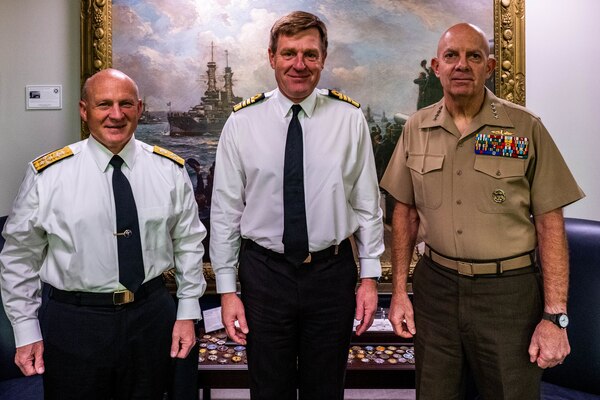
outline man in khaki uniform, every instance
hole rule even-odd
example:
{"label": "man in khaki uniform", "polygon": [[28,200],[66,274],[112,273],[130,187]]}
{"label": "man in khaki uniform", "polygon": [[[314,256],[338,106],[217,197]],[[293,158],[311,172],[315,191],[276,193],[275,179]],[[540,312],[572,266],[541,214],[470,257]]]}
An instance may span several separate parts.
{"label": "man in khaki uniform", "polygon": [[[524,108],[499,99],[483,85],[494,70],[495,61],[489,57],[488,41],[480,28],[464,23],[453,26],[442,35],[432,66],[443,85],[444,99],[414,114],[408,121],[380,185],[397,200],[393,218],[393,243],[394,287],[390,315],[395,332],[402,337],[415,337],[417,399],[457,399],[464,395],[465,370],[471,370],[479,390],[485,399],[538,399],[542,370],[562,362],[570,351],[567,333],[568,258],[562,208],[584,196],[573,178],[552,139],[538,117]],[[416,268],[413,280],[413,304],[408,298],[406,287],[410,259],[417,237],[426,243],[425,253]],[[541,271],[536,263],[535,248],[539,250]]]}

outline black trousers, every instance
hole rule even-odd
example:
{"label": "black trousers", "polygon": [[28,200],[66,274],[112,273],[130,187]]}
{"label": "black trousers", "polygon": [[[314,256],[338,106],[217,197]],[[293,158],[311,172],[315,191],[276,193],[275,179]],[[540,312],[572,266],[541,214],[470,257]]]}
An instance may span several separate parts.
{"label": "black trousers", "polygon": [[343,399],[345,371],[349,346],[351,338],[355,307],[355,289],[357,281],[357,269],[349,242],[344,241],[337,256],[296,267],[279,258],[243,246],[240,259],[239,278],[241,285],[241,294],[249,327],[247,351],[251,398],[255,400],[296,400],[298,387],[300,400],[330,400]]}
{"label": "black trousers", "polygon": [[528,346],[535,328],[541,317],[543,305],[541,276],[537,269],[530,267],[506,272],[500,276],[474,277],[461,276],[436,264],[427,257],[422,257],[417,266],[413,278],[413,300],[417,333],[415,337],[416,385],[417,400],[460,400],[464,398],[467,372],[470,370],[483,400],[536,400],[540,398],[540,383],[543,370],[529,362]]}
{"label": "black trousers", "polygon": [[44,376],[45,399],[99,399],[161,399],[168,388],[172,367],[170,355],[171,336],[176,314],[174,301],[165,287],[153,292],[146,298],[127,305],[93,307],[70,305],[49,298],[42,319],[44,342],[44,358],[46,369]]}

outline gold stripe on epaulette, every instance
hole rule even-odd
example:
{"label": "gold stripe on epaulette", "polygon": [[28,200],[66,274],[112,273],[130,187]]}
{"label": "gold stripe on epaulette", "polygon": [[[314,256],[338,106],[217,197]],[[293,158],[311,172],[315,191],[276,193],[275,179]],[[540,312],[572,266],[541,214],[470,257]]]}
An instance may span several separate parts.
{"label": "gold stripe on epaulette", "polygon": [[167,158],[173,161],[181,167],[185,166],[185,160],[181,157],[174,153],[168,150],[161,147],[155,145],[153,148],[154,153]]}
{"label": "gold stripe on epaulette", "polygon": [[246,99],[239,103],[233,106],[233,111],[236,112],[242,109],[243,108],[255,103],[265,98],[265,97],[264,93],[261,93]]}
{"label": "gold stripe on epaulette", "polygon": [[344,94],[339,92],[340,91],[330,89],[328,93],[329,96],[349,103],[353,105],[358,108],[360,108],[360,103],[357,102],[351,98]]}
{"label": "gold stripe on epaulette", "polygon": [[32,162],[34,168],[38,173],[40,172],[52,164],[71,156],[74,154],[70,147],[66,146],[61,149],[51,152],[39,157]]}

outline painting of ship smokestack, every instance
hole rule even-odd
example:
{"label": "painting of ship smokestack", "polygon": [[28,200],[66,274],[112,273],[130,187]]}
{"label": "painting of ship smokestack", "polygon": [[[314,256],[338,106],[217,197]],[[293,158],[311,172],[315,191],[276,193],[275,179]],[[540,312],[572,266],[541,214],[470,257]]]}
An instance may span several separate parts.
{"label": "painting of ship smokestack", "polygon": [[195,105],[185,112],[168,112],[169,132],[171,136],[194,136],[203,135],[209,133],[216,134],[220,133],[234,105],[243,100],[242,97],[235,96],[233,92],[233,72],[228,60],[228,51],[225,50],[226,65],[224,70],[223,79],[224,83],[221,88],[218,87],[217,76],[218,73],[217,64],[214,60],[214,43],[211,43],[211,58],[207,65],[206,78],[207,86],[203,96],[200,99],[200,103]]}

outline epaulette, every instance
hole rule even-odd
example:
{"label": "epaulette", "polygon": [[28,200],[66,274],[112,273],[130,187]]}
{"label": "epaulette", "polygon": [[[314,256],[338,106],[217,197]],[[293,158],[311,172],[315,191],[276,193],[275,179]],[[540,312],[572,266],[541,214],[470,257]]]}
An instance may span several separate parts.
{"label": "epaulette", "polygon": [[360,104],[351,98],[343,94],[336,90],[329,89],[328,92],[328,96],[347,102],[355,106],[355,107],[360,108]]}
{"label": "epaulette", "polygon": [[246,99],[239,103],[233,106],[233,112],[236,112],[246,107],[262,100],[266,97],[264,93],[261,93]]}
{"label": "epaulette", "polygon": [[153,153],[162,156],[171,160],[181,167],[184,167],[185,163],[185,160],[181,157],[174,153],[168,150],[161,147],[155,145],[153,148]]}
{"label": "epaulette", "polygon": [[74,154],[72,150],[69,146],[66,146],[61,149],[59,149],[41,156],[34,160],[32,164],[36,172],[39,173],[51,165],[55,163],[71,156]]}

